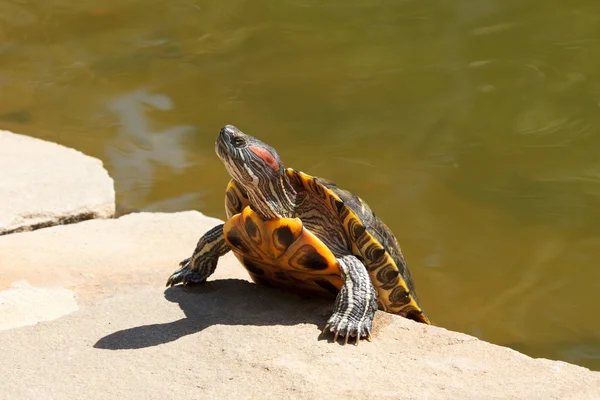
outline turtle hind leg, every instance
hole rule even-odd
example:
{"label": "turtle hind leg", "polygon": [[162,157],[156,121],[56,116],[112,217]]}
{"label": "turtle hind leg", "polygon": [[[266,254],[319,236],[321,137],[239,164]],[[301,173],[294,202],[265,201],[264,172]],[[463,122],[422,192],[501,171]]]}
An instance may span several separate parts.
{"label": "turtle hind leg", "polygon": [[207,232],[200,238],[192,256],[180,262],[180,268],[173,273],[169,278],[166,285],[171,286],[181,283],[185,285],[188,283],[198,283],[205,282],[208,277],[215,271],[219,257],[224,255],[231,249],[225,240],[223,230],[224,225],[220,224]]}
{"label": "turtle hind leg", "polygon": [[334,311],[324,328],[323,333],[329,331],[334,333],[334,342],[340,336],[345,338],[344,343],[347,344],[350,337],[356,337],[356,345],[363,336],[370,340],[373,319],[377,308],[377,293],[371,281],[367,270],[364,265],[359,259],[352,255],[337,258],[340,268],[343,284],[337,296],[334,307]]}

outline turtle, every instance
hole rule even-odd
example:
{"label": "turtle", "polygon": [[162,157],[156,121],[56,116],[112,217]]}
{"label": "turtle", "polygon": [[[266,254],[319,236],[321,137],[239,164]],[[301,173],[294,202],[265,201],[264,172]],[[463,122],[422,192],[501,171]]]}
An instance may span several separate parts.
{"label": "turtle", "polygon": [[328,180],[310,175],[284,166],[280,157],[274,148],[230,125],[226,125],[219,131],[214,149],[231,177],[225,197],[226,222],[213,227],[200,238],[192,256],[179,263],[179,268],[168,278],[167,285],[202,283],[215,271],[219,258],[231,250],[247,271],[255,283],[316,296],[335,297],[334,310],[322,331],[326,334],[333,333],[335,342],[341,337],[348,343],[349,338],[355,338],[355,345],[364,338],[370,341],[374,316],[377,308],[425,324],[432,323],[419,304],[410,272],[395,236],[362,199]]}

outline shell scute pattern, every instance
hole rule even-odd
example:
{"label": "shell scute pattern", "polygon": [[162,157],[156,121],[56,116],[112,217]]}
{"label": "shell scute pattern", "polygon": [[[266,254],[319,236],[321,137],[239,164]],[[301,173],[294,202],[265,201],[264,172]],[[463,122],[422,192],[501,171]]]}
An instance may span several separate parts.
{"label": "shell scute pattern", "polygon": [[304,228],[301,220],[297,218],[283,218],[264,221],[248,205],[242,212],[232,216],[224,225],[224,233],[225,239],[232,249],[235,255],[246,268],[254,280],[277,286],[291,286],[300,290],[304,289],[331,294],[333,287],[337,290],[341,287],[341,281],[339,269],[336,258],[325,244],[313,234]]}
{"label": "shell scute pattern", "polygon": [[419,306],[412,290],[412,282],[404,264],[403,257],[397,242],[387,227],[380,221],[360,198],[338,187],[332,182],[288,168],[286,172],[290,181],[299,193],[298,218],[286,218],[264,221],[248,206],[249,202],[245,193],[232,180],[227,189],[226,208],[229,219],[224,226],[225,237],[237,258],[245,265],[253,279],[257,282],[296,289],[314,291],[331,294],[341,288],[341,279],[335,255],[354,254],[363,262],[377,291],[379,308],[422,322],[431,323]]}
{"label": "shell scute pattern", "polygon": [[[404,264],[395,262],[395,258],[402,262],[403,258],[395,238],[391,246],[383,240],[383,235],[376,229],[368,224],[372,221],[376,221],[376,217],[360,198],[348,192],[338,188],[335,184],[324,179],[316,178],[294,170],[290,168],[287,172],[289,177],[302,184],[306,190],[324,200],[331,210],[337,214],[342,224],[346,237],[350,239],[352,251],[354,255],[360,256],[366,267],[377,291],[380,307],[387,311],[400,314],[417,321],[429,323],[428,319],[419,306],[415,297],[411,294],[412,282],[408,275],[408,282],[404,278],[406,273]],[[387,229],[382,222],[378,223]]]}
{"label": "shell scute pattern", "polygon": [[226,191],[225,202],[225,207],[227,218],[230,218],[234,215],[239,213],[246,207],[250,204],[249,200],[246,193],[239,189],[235,181],[231,180],[228,184]]}

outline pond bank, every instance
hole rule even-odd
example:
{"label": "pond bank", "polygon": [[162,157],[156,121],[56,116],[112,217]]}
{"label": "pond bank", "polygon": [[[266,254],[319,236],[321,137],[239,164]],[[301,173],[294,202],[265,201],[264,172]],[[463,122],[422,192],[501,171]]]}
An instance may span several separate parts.
{"label": "pond bank", "polygon": [[[344,347],[319,338],[319,333],[333,305],[326,301],[304,299],[250,283],[244,270],[231,254],[221,260],[210,286],[185,289],[179,287],[164,289],[164,282],[180,260],[188,256],[200,236],[219,221],[195,211],[175,213],[134,213],[112,220],[115,208],[113,182],[97,160],[60,146],[3,132],[0,141],[3,221],[18,220],[20,213],[8,218],[6,213],[19,211],[32,197],[49,202],[35,205],[35,215],[51,215],[44,224],[78,221],[84,209],[91,220],[0,236],[0,352],[0,393],[9,398],[221,398],[394,398],[591,399],[600,396],[600,373],[563,362],[531,358],[513,350],[484,342],[470,336],[414,322],[378,311],[373,342]],[[28,158],[14,155],[37,154]]]}

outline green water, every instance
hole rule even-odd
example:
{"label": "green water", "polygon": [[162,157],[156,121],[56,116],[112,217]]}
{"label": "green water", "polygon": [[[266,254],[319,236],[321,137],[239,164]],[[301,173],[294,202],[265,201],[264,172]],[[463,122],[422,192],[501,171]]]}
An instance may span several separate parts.
{"label": "green water", "polygon": [[[562,359],[600,370],[600,135],[600,3],[596,1],[544,2],[530,0],[386,1],[367,0],[203,1],[113,0],[100,7],[90,0],[41,2],[16,0],[0,2],[0,127],[71,146],[103,160],[115,180],[120,209],[164,211],[194,209],[223,218],[223,194],[228,178],[212,147],[220,127],[228,122],[276,147],[287,165],[328,179],[359,194],[395,232],[407,258],[424,308],[437,324],[542,357]],[[165,266],[165,279],[175,266]]]}

